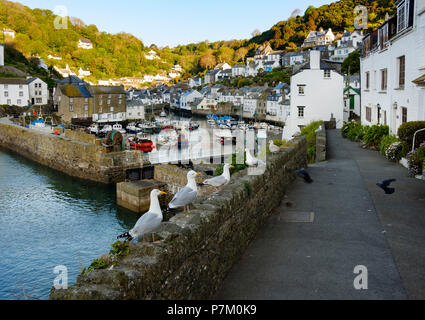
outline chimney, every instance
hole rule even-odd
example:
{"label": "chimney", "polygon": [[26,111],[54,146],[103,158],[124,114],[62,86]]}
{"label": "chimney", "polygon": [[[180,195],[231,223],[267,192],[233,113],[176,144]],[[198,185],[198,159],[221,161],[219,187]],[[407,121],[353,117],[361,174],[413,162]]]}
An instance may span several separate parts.
{"label": "chimney", "polygon": [[320,68],[320,51],[316,50],[311,50],[310,53],[310,69],[315,70],[321,69]]}

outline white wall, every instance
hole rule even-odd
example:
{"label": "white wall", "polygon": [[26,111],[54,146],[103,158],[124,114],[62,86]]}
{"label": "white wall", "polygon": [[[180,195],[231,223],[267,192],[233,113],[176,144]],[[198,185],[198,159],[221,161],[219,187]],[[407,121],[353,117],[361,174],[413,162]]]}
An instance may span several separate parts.
{"label": "white wall", "polygon": [[0,44],[0,66],[4,66],[4,46]]}
{"label": "white wall", "polygon": [[[37,79],[33,81],[28,85],[29,89],[29,99],[32,105],[47,105],[49,96],[48,85],[43,81],[42,80],[37,78]],[[34,104],[32,100],[32,99],[34,99]],[[37,99],[41,99],[41,101],[39,100]]]}
{"label": "white wall", "polygon": [[[8,105],[27,106],[29,98],[29,92],[28,85],[26,84],[19,85],[15,84],[0,84],[0,105]],[[4,96],[6,91],[8,93],[8,97]]]}
{"label": "white wall", "polygon": [[[324,70],[318,69],[307,69],[291,77],[291,95],[290,114],[286,122],[283,135],[283,139],[290,140],[295,133],[300,131],[300,126],[308,126],[311,122],[320,120],[329,121],[332,115],[336,120],[337,124],[337,128],[342,128],[343,124],[344,111],[344,94],[343,96],[344,85],[343,76],[335,71],[331,70],[331,78],[324,78]],[[298,106],[304,106],[304,117],[298,117]],[[305,85],[304,95],[300,95],[298,85]],[[313,66],[318,63],[313,60]]]}

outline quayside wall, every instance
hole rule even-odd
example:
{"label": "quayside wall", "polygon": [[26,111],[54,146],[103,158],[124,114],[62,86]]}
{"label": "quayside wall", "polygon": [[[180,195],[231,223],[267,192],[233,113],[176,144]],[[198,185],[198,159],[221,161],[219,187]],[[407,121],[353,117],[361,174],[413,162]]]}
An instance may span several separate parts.
{"label": "quayside wall", "polygon": [[123,152],[107,153],[104,147],[101,145],[100,140],[96,140],[94,136],[69,130],[66,131],[64,136],[56,136],[51,134],[41,133],[37,131],[14,125],[0,123],[0,146],[13,151],[25,157],[35,161],[41,164],[65,173],[71,176],[106,184],[114,183],[124,181],[126,177],[126,169],[141,167],[143,164],[143,154],[140,152]]}
{"label": "quayside wall", "polygon": [[[281,201],[284,195],[296,177],[295,170],[305,166],[307,161],[305,137],[298,137],[292,141],[294,145],[277,154],[269,154],[267,160],[267,169],[263,175],[249,175],[247,170],[239,172],[232,176],[231,182],[216,195],[200,196],[194,203],[195,209],[188,214],[180,213],[161,225],[160,229],[155,233],[156,243],[148,242],[129,243],[130,253],[113,264],[112,256],[104,255],[100,258],[104,263],[103,268],[91,271],[79,276],[75,285],[65,290],[52,288],[50,296],[52,300],[111,299],[175,299],[180,300],[209,299],[214,297],[233,264],[238,261],[258,232]],[[151,239],[147,234],[146,239]]]}

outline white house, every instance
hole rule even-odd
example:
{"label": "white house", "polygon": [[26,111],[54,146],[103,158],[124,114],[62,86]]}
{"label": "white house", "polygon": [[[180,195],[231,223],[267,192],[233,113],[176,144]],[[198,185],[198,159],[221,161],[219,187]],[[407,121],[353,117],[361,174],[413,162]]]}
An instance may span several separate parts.
{"label": "white house", "polygon": [[281,110],[280,109],[284,106],[280,103],[283,101],[283,95],[279,94],[272,94],[274,95],[270,95],[267,100],[267,114],[272,116],[276,116],[281,113]]}
{"label": "white house", "polygon": [[80,39],[78,43],[78,48],[84,49],[86,50],[93,49],[93,45],[91,41],[88,39]]}
{"label": "white house", "polygon": [[44,61],[42,58],[39,60],[38,67],[43,69],[47,71],[49,71],[48,66]]}
{"label": "white house", "polygon": [[14,39],[15,39],[15,32],[13,30],[9,29],[3,29],[2,31],[3,33],[5,38]]}
{"label": "white house", "polygon": [[53,55],[49,54],[48,57],[48,59],[53,60],[62,60],[62,59],[61,57],[57,55]]}
{"label": "white house", "polygon": [[344,83],[345,83],[344,96],[344,122],[349,121],[360,117],[361,107],[361,98],[360,77],[359,73],[351,76],[345,76]]}
{"label": "white house", "polygon": [[290,53],[286,54],[283,58],[283,65],[288,66],[292,66],[302,64],[306,62],[305,55],[303,52],[293,52],[295,53]]}
{"label": "white house", "polygon": [[180,97],[180,108],[182,111],[186,111],[191,112],[191,106],[195,99],[197,98],[202,99],[203,97],[203,95],[197,91],[195,90],[191,90],[184,92]]}
{"label": "white house", "polygon": [[344,31],[342,38],[339,40],[338,41],[338,45],[343,44],[349,44],[353,46],[355,48],[359,48],[362,43],[363,37],[363,31],[355,31],[349,32],[345,30]]}
{"label": "white house", "polygon": [[246,65],[244,64],[238,63],[240,64],[235,64],[232,68],[232,77],[246,77]]}
{"label": "white house", "polygon": [[149,60],[160,59],[156,52],[154,50],[150,50],[148,54],[145,54],[145,58]]}
{"label": "white house", "polygon": [[353,52],[357,50],[351,45],[347,44],[341,44],[334,49],[334,53],[330,58],[331,61],[338,62],[342,62]]}
{"label": "white house", "polygon": [[134,101],[127,101],[126,106],[126,116],[127,120],[145,119],[145,107],[141,101],[137,100],[132,100]]}
{"label": "white house", "polygon": [[309,125],[311,122],[320,120],[327,121],[335,118],[337,128],[342,128],[343,124],[343,107],[344,99],[343,95],[344,85],[344,80],[343,76],[327,65],[320,60],[320,52],[313,49],[310,53],[310,62],[291,77],[291,94],[290,113],[287,119],[283,134],[283,139],[289,140],[305,126]]}
{"label": "white house", "polygon": [[45,82],[38,78],[34,78],[30,77],[31,78],[27,78],[27,81],[29,93],[29,100],[32,106],[33,105],[46,105],[48,104],[49,94],[48,86]]}
{"label": "white house", "polygon": [[78,75],[81,77],[88,76],[92,75],[91,74],[90,70],[86,69],[84,69],[80,67],[79,72],[78,70]]}
{"label": "white house", "polygon": [[226,70],[230,70],[232,67],[228,64],[225,62],[221,62],[223,63],[220,63],[213,69],[217,69],[222,71]]}
{"label": "white house", "polygon": [[76,76],[76,73],[71,70],[68,64],[67,64],[65,69],[54,66],[54,70],[56,70],[62,77],[66,78],[72,76]]}
{"label": "white house", "polygon": [[201,78],[192,78],[190,79],[189,80],[189,85],[192,89],[194,87],[201,86],[203,83],[203,79]]}
{"label": "white house", "polygon": [[1,43],[0,46],[0,66],[4,66],[4,47]]}
{"label": "white house", "polygon": [[397,14],[385,22],[373,33],[365,36],[363,40],[363,54],[361,58],[362,98],[361,122],[366,125],[381,124],[389,125],[391,133],[396,134],[400,125],[406,122],[425,120],[425,1],[421,0],[397,0],[395,4],[397,8]]}
{"label": "white house", "polygon": [[311,31],[305,40],[302,46],[303,48],[310,47],[332,44],[335,40],[335,36],[333,33],[331,28],[330,28],[326,31],[325,32],[322,28],[318,31]]}
{"label": "white house", "polygon": [[25,78],[0,78],[0,105],[7,105],[12,106],[12,105],[24,107],[22,106],[28,106],[29,98],[29,93],[27,81]]}

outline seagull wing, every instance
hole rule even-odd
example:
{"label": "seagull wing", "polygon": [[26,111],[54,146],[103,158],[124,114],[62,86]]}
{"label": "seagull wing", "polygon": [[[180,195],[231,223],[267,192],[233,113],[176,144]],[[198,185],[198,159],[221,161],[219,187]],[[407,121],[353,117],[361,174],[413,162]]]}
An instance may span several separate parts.
{"label": "seagull wing", "polygon": [[208,179],[204,181],[204,185],[210,185],[215,187],[219,187],[225,185],[228,181],[222,174],[221,176],[213,177],[215,178]]}
{"label": "seagull wing", "polygon": [[177,193],[169,204],[168,207],[172,209],[174,209],[182,207],[187,205],[191,203],[196,199],[198,192],[187,186],[186,186]]}
{"label": "seagull wing", "polygon": [[159,215],[151,212],[147,212],[139,219],[134,227],[129,233],[133,238],[135,238],[139,237],[139,236],[153,231],[159,227],[162,221],[162,217]]}

